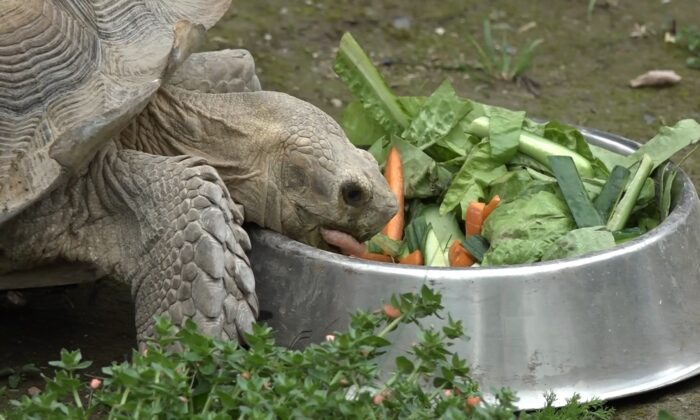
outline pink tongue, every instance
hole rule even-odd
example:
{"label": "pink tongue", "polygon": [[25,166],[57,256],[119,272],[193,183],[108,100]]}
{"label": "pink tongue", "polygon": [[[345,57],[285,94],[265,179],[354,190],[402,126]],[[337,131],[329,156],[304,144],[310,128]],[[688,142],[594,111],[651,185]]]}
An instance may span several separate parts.
{"label": "pink tongue", "polygon": [[340,249],[343,254],[357,256],[362,255],[365,251],[365,245],[359,242],[349,234],[334,230],[330,230],[321,228],[321,234],[323,238],[327,243]]}

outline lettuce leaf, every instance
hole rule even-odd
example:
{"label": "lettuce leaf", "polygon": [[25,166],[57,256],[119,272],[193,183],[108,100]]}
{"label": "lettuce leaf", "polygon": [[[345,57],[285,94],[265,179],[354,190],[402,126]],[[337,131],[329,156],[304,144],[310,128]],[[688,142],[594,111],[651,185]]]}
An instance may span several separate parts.
{"label": "lettuce leaf", "polygon": [[451,178],[451,173],[439,165],[429,156],[417,147],[398,137],[394,136],[391,143],[397,148],[401,156],[404,178],[404,190],[406,199],[417,198],[424,198],[438,196],[447,188]]}
{"label": "lettuce leaf", "polygon": [[556,240],[544,253],[541,260],[543,261],[567,258],[604,250],[614,247],[616,244],[613,234],[602,227],[587,227],[570,231]]}
{"label": "lettuce leaf", "polygon": [[659,129],[659,133],[633,153],[627,157],[625,166],[630,167],[641,159],[644,154],[650,156],[653,162],[652,171],[665,161],[670,159],[673,155],[688,146],[697,143],[700,139],[700,124],[696,121],[692,119],[685,119],[680,121],[673,127],[664,126]]}
{"label": "lettuce leaf", "polygon": [[508,171],[504,165],[493,159],[488,140],[484,140],[471,150],[460,170],[456,173],[451,182],[443,200],[440,206],[440,213],[445,214],[451,211],[461,203],[472,201],[485,198],[483,189],[492,181],[505,174]]}
{"label": "lettuce leaf", "polygon": [[471,104],[467,101],[461,100],[456,94],[449,81],[445,81],[438,88],[425,102],[418,113],[412,120],[410,124],[402,135],[403,138],[413,144],[424,149],[435,143],[447,135],[464,118],[471,108]]}
{"label": "lettuce leaf", "polygon": [[349,139],[356,147],[366,148],[374,144],[377,140],[386,135],[386,132],[378,122],[370,116],[360,101],[353,101],[344,109],[341,115],[341,126]]}
{"label": "lettuce leaf", "polygon": [[491,147],[491,154],[494,159],[501,163],[505,163],[511,160],[518,152],[519,139],[524,119],[525,119],[525,112],[518,112],[496,107],[491,108],[491,117],[489,127],[489,135]]}
{"label": "lettuce leaf", "polygon": [[519,197],[512,201],[502,203],[492,212],[483,225],[482,234],[490,243],[491,247],[484,257],[481,265],[510,265],[538,261],[544,253],[556,240],[576,227],[565,203],[555,194],[545,191],[541,191],[534,194]]}
{"label": "lettuce leaf", "polygon": [[367,111],[384,129],[388,134],[399,134],[409,125],[410,117],[400,105],[396,97],[391,91],[382,77],[370,60],[349,32],[345,33],[341,39],[339,49],[333,67],[336,73],[346,85],[361,102]]}

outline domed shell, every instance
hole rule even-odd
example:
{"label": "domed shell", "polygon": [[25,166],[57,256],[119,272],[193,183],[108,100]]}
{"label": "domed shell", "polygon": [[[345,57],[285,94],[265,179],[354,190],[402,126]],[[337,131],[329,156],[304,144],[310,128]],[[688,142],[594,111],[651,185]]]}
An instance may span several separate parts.
{"label": "domed shell", "polygon": [[106,142],[127,124],[132,117],[143,109],[160,85],[164,76],[172,72],[187,57],[205,29],[214,25],[230,6],[230,0],[1,0],[0,5],[0,224],[4,222],[41,197],[69,175],[80,171]]}

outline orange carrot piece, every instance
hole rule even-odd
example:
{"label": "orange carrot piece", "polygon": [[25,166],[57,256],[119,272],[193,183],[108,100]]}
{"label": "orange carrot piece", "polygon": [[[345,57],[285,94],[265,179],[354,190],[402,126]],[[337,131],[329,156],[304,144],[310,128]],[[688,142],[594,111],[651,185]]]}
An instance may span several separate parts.
{"label": "orange carrot piece", "polygon": [[450,247],[448,253],[448,258],[450,267],[467,267],[472,265],[475,261],[472,256],[468,253],[459,240],[455,240]]}
{"label": "orange carrot piece", "polygon": [[389,152],[386,163],[384,173],[390,188],[396,197],[398,204],[398,211],[383,229],[382,233],[393,240],[401,240],[403,235],[404,225],[404,181],[401,157],[396,147],[392,147]]}
{"label": "orange carrot piece", "polygon": [[398,260],[400,264],[417,265],[423,265],[423,256],[421,251],[417,249],[406,256]]}
{"label": "orange carrot piece", "polygon": [[357,256],[357,257],[368,260],[376,261],[381,262],[389,262],[389,263],[393,262],[393,260],[391,256],[386,255],[378,253],[366,252],[363,253]]}
{"label": "orange carrot piece", "polygon": [[492,198],[489,202],[484,209],[483,214],[482,220],[486,220],[487,218],[491,213],[497,207],[501,201],[500,196],[496,195],[492,197]]}
{"label": "orange carrot piece", "polygon": [[479,202],[470,202],[466,212],[465,219],[466,224],[465,229],[468,235],[473,235],[480,234],[484,218],[483,214],[486,204]]}

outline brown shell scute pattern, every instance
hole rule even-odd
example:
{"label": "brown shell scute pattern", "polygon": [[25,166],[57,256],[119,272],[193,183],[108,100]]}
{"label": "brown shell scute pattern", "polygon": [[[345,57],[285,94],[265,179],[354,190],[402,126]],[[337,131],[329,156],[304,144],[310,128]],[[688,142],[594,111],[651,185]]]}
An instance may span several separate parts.
{"label": "brown shell scute pattern", "polygon": [[[50,149],[68,131],[83,127],[90,128],[91,121],[101,118],[113,110],[135,108],[141,101],[146,87],[161,76],[173,44],[173,24],[182,19],[211,26],[228,8],[230,0],[195,1],[185,0],[53,0],[1,0],[0,5],[0,204],[0,224],[50,190],[64,174],[60,166],[52,157]],[[71,141],[71,149],[89,142],[100,144],[110,140],[99,130],[78,131]]]}

